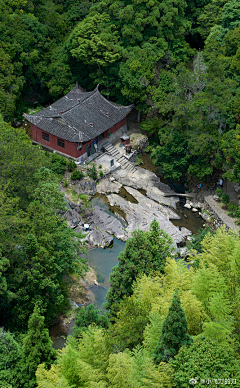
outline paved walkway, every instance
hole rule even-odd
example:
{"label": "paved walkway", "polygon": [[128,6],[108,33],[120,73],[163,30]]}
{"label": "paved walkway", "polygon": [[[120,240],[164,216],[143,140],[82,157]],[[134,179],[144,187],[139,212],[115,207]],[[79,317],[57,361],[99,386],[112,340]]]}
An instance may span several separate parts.
{"label": "paved walkway", "polygon": [[205,196],[204,198],[206,202],[212,209],[222,221],[226,226],[232,229],[239,229],[239,227],[235,225],[235,224],[232,218],[228,216],[216,202],[211,195],[207,195],[209,196]]}

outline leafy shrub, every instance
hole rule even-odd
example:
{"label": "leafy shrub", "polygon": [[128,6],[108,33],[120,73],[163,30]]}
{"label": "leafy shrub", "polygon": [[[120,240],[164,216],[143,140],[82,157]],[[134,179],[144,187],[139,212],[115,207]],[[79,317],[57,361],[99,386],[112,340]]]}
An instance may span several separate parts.
{"label": "leafy shrub", "polygon": [[65,173],[65,165],[64,165],[59,162],[56,162],[52,164],[51,169],[54,173],[61,175]]}
{"label": "leafy shrub", "polygon": [[99,167],[100,170],[102,167],[101,163],[98,167]]}
{"label": "leafy shrub", "polygon": [[51,164],[52,162],[51,170],[55,173],[61,175],[65,173],[65,172],[67,161],[65,157],[61,156],[56,153],[52,153],[51,156]]}
{"label": "leafy shrub", "polygon": [[222,201],[225,205],[229,205],[228,204],[230,200],[230,198],[228,194],[224,193],[223,193],[222,197]]}
{"label": "leafy shrub", "polygon": [[202,252],[202,248],[201,243],[207,234],[213,235],[214,233],[212,229],[208,227],[204,228],[200,228],[195,235],[191,236],[191,240],[186,244],[186,246],[189,250],[193,249],[200,253]]}
{"label": "leafy shrub", "polygon": [[71,172],[75,170],[76,168],[76,164],[74,160],[69,160],[67,164],[68,171]]}
{"label": "leafy shrub", "polygon": [[235,217],[237,212],[237,207],[234,203],[230,203],[228,206],[228,215],[231,216]]}
{"label": "leafy shrub", "polygon": [[58,153],[52,153],[51,156],[51,161],[53,164],[58,162],[59,163],[62,165],[66,166],[67,162],[66,158],[57,154]]}
{"label": "leafy shrub", "polygon": [[65,178],[63,185],[63,187],[67,187],[68,186],[68,182]]}
{"label": "leafy shrub", "polygon": [[71,175],[71,180],[80,180],[84,175],[82,171],[78,170],[74,170]]}
{"label": "leafy shrub", "polygon": [[100,170],[99,173],[100,177],[103,177],[104,174],[102,170]]}
{"label": "leafy shrub", "polygon": [[94,305],[91,304],[87,306],[88,307],[78,309],[77,314],[75,320],[75,325],[73,329],[73,333],[74,337],[78,337],[81,336],[82,331],[85,331],[89,325],[94,324],[95,324],[100,327],[107,328],[108,328],[109,324],[109,313],[102,313],[102,311],[97,310]]}
{"label": "leafy shrub", "polygon": [[95,165],[93,163],[93,166],[91,170],[92,177],[95,181],[97,178],[97,173]]}
{"label": "leafy shrub", "polygon": [[216,193],[219,198],[222,196],[223,192],[224,191],[220,188],[217,188]]}

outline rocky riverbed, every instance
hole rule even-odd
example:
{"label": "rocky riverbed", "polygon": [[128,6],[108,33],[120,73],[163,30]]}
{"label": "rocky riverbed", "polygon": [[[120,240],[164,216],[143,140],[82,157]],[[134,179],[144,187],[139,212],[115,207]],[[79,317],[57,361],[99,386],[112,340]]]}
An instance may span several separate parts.
{"label": "rocky riverbed", "polygon": [[[111,245],[114,237],[124,241],[131,237],[133,231],[138,228],[145,231],[149,229],[150,225],[154,218],[159,222],[161,228],[171,236],[173,240],[173,245],[176,249],[177,244],[183,243],[191,232],[187,229],[174,226],[171,220],[181,218],[174,210],[179,199],[175,192],[166,184],[161,182],[160,178],[152,172],[142,168],[138,167],[134,173],[130,173],[125,170],[118,170],[109,177],[101,180],[96,187],[97,192],[105,195],[109,202],[110,207],[120,209],[124,215],[127,225],[125,229],[117,214],[109,215],[98,206],[92,206],[92,208],[84,209],[81,203],[77,203],[69,201],[69,209],[64,215],[68,221],[68,225],[77,232],[79,232],[87,234],[84,239],[90,246],[98,246],[103,247]],[[78,193],[83,188],[86,194],[86,187],[89,188],[89,184],[78,184]],[[125,199],[121,193],[123,191],[128,194],[129,198]],[[86,230],[86,224],[88,224],[88,230]],[[131,197],[133,201],[129,200]]]}

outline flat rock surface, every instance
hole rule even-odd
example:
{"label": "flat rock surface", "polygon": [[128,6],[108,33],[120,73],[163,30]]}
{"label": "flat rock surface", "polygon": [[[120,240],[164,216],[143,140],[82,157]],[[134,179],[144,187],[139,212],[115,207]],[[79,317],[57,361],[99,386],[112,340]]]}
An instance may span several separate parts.
{"label": "flat rock surface", "polygon": [[159,222],[160,228],[169,234],[173,239],[173,246],[176,247],[176,244],[184,241],[186,233],[180,231],[178,227],[174,226],[169,219],[170,215],[169,210],[175,214],[172,210],[159,205],[151,199],[148,199],[140,193],[136,194],[134,189],[125,187],[130,194],[134,196],[134,195],[139,197],[137,199],[139,203],[135,204],[127,201],[115,193],[107,196],[111,206],[119,206],[123,210],[126,215],[126,219],[128,223],[128,227],[125,229],[130,233],[131,233],[138,228],[145,231],[149,230],[150,225],[154,218]]}
{"label": "flat rock surface", "polygon": [[176,204],[179,200],[179,198],[174,196],[169,197],[165,197],[162,195],[162,191],[161,191],[156,187],[155,187],[148,185],[146,195],[149,198],[161,204],[163,204],[172,207],[176,209]]}
{"label": "flat rock surface", "polygon": [[[134,173],[130,173],[127,171],[122,169],[113,174],[114,179],[123,185],[136,189],[145,189],[147,197],[156,201],[161,204],[162,204],[176,208],[176,204],[179,200],[174,191],[167,185],[161,182],[160,179],[156,175],[156,174],[148,170],[138,167]],[[165,197],[164,195],[165,193],[172,194],[172,196]]]}
{"label": "flat rock surface", "polygon": [[118,193],[120,190],[122,186],[122,184],[114,180],[114,181],[109,180],[111,179],[104,178],[98,183],[96,188],[97,192],[103,194],[114,193]]}
{"label": "flat rock surface", "polygon": [[125,190],[136,199],[141,206],[147,210],[151,209],[162,212],[164,216],[168,219],[180,219],[181,217],[177,214],[170,208],[159,204],[156,204],[156,202],[149,198],[147,198],[143,195],[137,190],[130,187],[125,186]]}
{"label": "flat rock surface", "polygon": [[[90,231],[95,230],[99,231],[103,235],[103,239],[106,240],[107,236],[112,235],[121,240],[126,241],[128,237],[127,233],[124,231],[121,222],[114,217],[109,215],[103,211],[101,210],[99,206],[93,206],[92,211],[87,215],[85,217],[86,222],[90,225]],[[105,244],[101,244],[99,245],[103,245]]]}

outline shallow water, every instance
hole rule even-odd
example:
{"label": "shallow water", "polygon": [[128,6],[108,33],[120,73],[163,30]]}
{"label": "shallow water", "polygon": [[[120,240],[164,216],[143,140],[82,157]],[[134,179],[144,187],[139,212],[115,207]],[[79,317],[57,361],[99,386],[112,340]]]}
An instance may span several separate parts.
{"label": "shallow water", "polygon": [[[109,276],[112,270],[112,268],[118,264],[118,260],[117,259],[121,251],[123,251],[125,247],[125,242],[114,238],[112,247],[104,249],[100,248],[91,249],[88,253],[88,260],[89,266],[93,268],[96,272],[98,282],[102,286],[90,285],[89,284],[88,289],[93,295],[93,304],[99,309],[101,309],[105,300],[107,291],[109,287]],[[177,209],[175,210],[182,219],[176,220],[171,220],[175,226],[184,227],[190,230],[193,234],[197,233],[197,230],[202,227],[204,221],[199,215],[184,207],[185,199],[181,199],[177,205]],[[107,198],[105,195],[96,193],[92,200],[92,204],[99,206],[108,214],[117,218],[125,228],[127,225],[124,212],[118,207],[111,207]],[[160,178],[162,182],[167,184],[175,191],[179,193],[183,193],[185,189],[176,182],[164,179],[160,167],[154,166],[148,154],[141,156],[141,158],[144,162],[141,167],[152,171]],[[60,329],[58,324],[55,324],[50,327],[50,332],[52,336],[57,336],[59,337],[53,340],[55,349],[60,349],[66,345],[66,337],[72,333],[72,329],[74,325],[74,320],[66,330]],[[118,194],[130,202],[137,203],[137,202],[123,187]],[[146,190],[138,190],[144,195],[146,194]]]}
{"label": "shallow water", "polygon": [[[191,212],[193,211],[184,207],[185,202],[185,198],[181,198],[179,202],[177,203],[177,207],[174,211],[182,218],[175,221],[175,219],[170,221],[176,226],[185,227],[190,230],[193,234],[197,234],[198,229],[203,227],[204,221],[198,212]],[[175,181],[170,179],[165,179],[159,166],[155,166],[150,158],[150,154],[144,154],[140,157],[143,162],[139,167],[147,169],[155,173],[160,179],[162,183],[168,184],[171,188],[173,190],[177,193],[184,193],[186,189],[182,185]]]}
{"label": "shallow water", "polygon": [[[92,200],[92,205],[95,206],[99,206],[103,211],[112,216],[118,219],[121,223],[123,227],[127,227],[127,223],[125,220],[125,213],[122,211],[120,207],[116,206],[110,206],[109,202],[105,194],[96,193],[93,197]],[[126,191],[125,188],[124,191]],[[118,216],[119,214],[119,218]]]}
{"label": "shallow water", "polygon": [[91,290],[94,294],[95,298],[95,303],[96,307],[101,308],[102,306],[103,300],[110,285],[109,282],[109,276],[111,272],[112,268],[118,264],[118,260],[117,259],[121,251],[123,251],[125,247],[125,242],[121,241],[114,237],[112,247],[103,249],[101,248],[97,248],[93,249],[88,252],[88,263],[90,267],[91,267],[96,271],[98,284],[99,282],[102,287],[96,286],[91,286]]}
{"label": "shallow water", "polygon": [[191,234],[196,234],[199,229],[203,227],[204,220],[202,218],[199,214],[199,212],[194,213],[193,211],[182,206],[185,204],[181,201],[176,205],[178,209],[174,210],[178,213],[177,214],[182,218],[177,220],[175,219],[171,220],[171,221],[175,226],[184,227],[188,229],[193,233]]}

